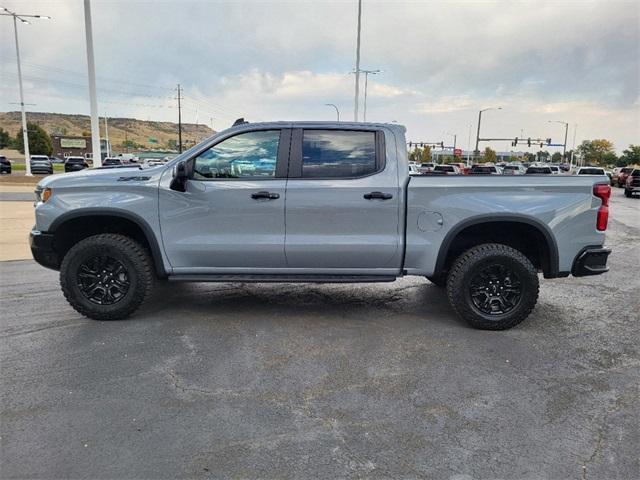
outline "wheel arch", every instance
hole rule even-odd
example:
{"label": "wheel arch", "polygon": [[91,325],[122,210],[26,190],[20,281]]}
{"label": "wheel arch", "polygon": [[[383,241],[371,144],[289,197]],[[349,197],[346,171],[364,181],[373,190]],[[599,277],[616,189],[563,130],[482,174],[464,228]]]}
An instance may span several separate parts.
{"label": "wheel arch", "polygon": [[[503,215],[485,214],[469,218],[458,223],[445,235],[438,252],[434,275],[444,275],[453,261],[462,251],[482,243],[502,243],[520,250],[538,267],[543,271],[545,278],[554,278],[559,276],[559,261],[558,246],[552,231],[546,224],[533,217],[518,215]],[[534,235],[531,239],[537,242],[532,245],[527,245],[522,236],[528,234]]]}
{"label": "wheel arch", "polygon": [[134,213],[118,209],[104,208],[85,208],[71,211],[61,215],[52,222],[47,232],[54,235],[54,247],[59,256],[60,263],[64,256],[74,243],[94,234],[107,233],[119,233],[127,235],[138,241],[150,251],[157,276],[163,278],[167,276],[158,239],[153,229],[145,219]]}

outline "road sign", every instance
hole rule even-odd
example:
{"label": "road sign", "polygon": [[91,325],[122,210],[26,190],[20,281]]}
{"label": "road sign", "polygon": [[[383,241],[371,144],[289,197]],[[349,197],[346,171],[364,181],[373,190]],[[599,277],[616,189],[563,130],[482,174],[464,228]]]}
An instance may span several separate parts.
{"label": "road sign", "polygon": [[462,149],[460,149],[456,148],[455,150],[454,148],[454,156],[460,158],[462,155]]}

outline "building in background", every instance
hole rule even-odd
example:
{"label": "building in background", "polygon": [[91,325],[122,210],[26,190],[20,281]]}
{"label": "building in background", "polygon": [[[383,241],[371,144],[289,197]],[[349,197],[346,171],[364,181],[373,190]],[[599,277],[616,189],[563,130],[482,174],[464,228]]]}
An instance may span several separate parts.
{"label": "building in background", "polygon": [[[70,156],[81,156],[91,161],[93,157],[91,136],[76,136],[54,135],[52,136],[53,150],[53,156],[63,159]],[[101,139],[100,143],[101,147],[101,154],[103,160],[107,155],[107,142],[105,139]]]}

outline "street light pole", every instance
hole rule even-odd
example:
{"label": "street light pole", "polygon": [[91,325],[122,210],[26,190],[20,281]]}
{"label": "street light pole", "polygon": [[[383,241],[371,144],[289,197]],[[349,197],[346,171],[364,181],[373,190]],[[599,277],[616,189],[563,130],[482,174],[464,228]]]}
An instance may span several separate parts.
{"label": "street light pole", "polygon": [[478,157],[480,152],[479,151],[480,130],[481,124],[481,117],[483,112],[486,111],[494,109],[502,110],[502,107],[491,107],[489,108],[481,109],[479,112],[478,120],[477,133],[476,144],[474,154],[475,157]]}
{"label": "street light pole", "polygon": [[359,85],[360,63],[360,55],[361,33],[361,14],[362,0],[358,0],[358,7],[357,30],[357,48],[356,55],[355,78],[355,88],[354,111],[354,121],[357,122],[358,120],[359,96]]}
{"label": "street light pole", "polygon": [[361,70],[361,72],[365,74],[365,80],[364,99],[363,120],[365,123],[366,121],[367,101],[368,79],[368,75],[370,74],[374,74],[372,75],[378,74],[382,72],[381,70]]}
{"label": "street light pole", "polygon": [[93,165],[98,168],[102,165],[98,111],[96,88],[95,65],[93,47],[92,31],[91,12],[90,0],[84,0],[85,33],[86,39],[86,48],[88,68],[88,75],[90,102],[91,125],[92,143],[92,149]]}
{"label": "street light pole", "polygon": [[15,14],[2,6],[3,13],[0,13],[0,16],[12,16],[13,18],[15,43],[17,63],[21,112],[21,117],[23,140],[25,159],[25,176],[32,176],[30,164],[30,156],[28,134],[24,99],[20,57],[17,24],[17,20],[19,20],[26,25],[30,23],[24,18],[31,18],[52,19],[48,16]]}
{"label": "street light pole", "polygon": [[329,106],[334,108],[336,111],[337,117],[337,121],[340,122],[340,115],[338,107],[334,104],[328,103],[324,105],[327,106]]}
{"label": "street light pole", "polygon": [[566,159],[566,150],[568,131],[569,124],[568,122],[560,121],[553,121],[549,120],[548,123],[559,123],[564,125],[565,127],[565,131],[563,147],[563,159]]}

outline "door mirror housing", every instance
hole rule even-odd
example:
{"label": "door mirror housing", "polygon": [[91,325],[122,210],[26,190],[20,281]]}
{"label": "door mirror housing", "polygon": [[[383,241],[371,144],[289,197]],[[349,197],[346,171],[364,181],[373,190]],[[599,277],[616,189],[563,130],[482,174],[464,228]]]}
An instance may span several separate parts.
{"label": "door mirror housing", "polygon": [[173,177],[170,186],[171,189],[176,191],[185,192],[186,190],[186,183],[189,177],[188,173],[188,169],[185,161],[181,161],[175,166],[173,170]]}

